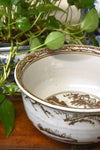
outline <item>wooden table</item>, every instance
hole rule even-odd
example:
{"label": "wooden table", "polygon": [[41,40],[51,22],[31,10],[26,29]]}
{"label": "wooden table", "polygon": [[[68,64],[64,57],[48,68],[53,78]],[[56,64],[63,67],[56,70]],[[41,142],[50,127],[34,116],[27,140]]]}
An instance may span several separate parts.
{"label": "wooden table", "polygon": [[62,143],[54,140],[44,135],[36,129],[28,118],[25,112],[21,97],[19,96],[17,97],[9,97],[9,101],[10,99],[13,103],[15,108],[15,113],[16,115],[14,128],[12,132],[9,137],[9,138],[6,137],[5,132],[3,126],[3,125],[0,121],[0,148],[1,150],[5,149],[9,150],[14,149],[33,150],[100,150],[100,143],[99,143],[92,145],[74,145]]}

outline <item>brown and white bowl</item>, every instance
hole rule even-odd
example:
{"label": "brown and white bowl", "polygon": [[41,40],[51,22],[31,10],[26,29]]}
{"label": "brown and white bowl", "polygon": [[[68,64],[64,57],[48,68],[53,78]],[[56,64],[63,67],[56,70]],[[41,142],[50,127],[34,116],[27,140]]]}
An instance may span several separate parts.
{"label": "brown and white bowl", "polygon": [[28,55],[17,64],[15,71],[15,80],[22,92],[22,97],[26,112],[29,118],[33,123],[35,127],[45,134],[57,140],[68,143],[83,144],[95,143],[100,141],[100,48],[87,46],[80,46],[64,45],[61,49],[55,50],[50,50],[46,48],[40,50],[32,53]]}

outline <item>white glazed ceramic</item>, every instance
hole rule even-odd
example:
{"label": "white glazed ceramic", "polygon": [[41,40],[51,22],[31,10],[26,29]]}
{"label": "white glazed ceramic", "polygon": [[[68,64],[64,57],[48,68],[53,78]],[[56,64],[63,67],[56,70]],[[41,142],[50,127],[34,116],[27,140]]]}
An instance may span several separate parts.
{"label": "white glazed ceramic", "polygon": [[95,143],[100,141],[100,48],[85,46],[72,46],[64,45],[61,49],[57,50],[42,49],[36,52],[30,54],[20,61],[16,67],[15,72],[15,80],[22,92],[22,96],[25,109],[29,118],[33,123],[35,127],[45,134],[57,140],[68,143],[82,144],[86,144]]}

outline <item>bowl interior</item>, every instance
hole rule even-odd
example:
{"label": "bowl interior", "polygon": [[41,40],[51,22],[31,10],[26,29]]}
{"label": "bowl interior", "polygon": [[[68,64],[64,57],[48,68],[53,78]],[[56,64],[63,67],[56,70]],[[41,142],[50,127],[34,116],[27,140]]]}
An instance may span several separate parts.
{"label": "bowl interior", "polygon": [[24,85],[25,88],[28,89],[29,92],[36,96],[42,98],[40,99],[45,99],[55,94],[63,92],[70,91],[83,92],[91,94],[98,96],[100,96],[100,57],[92,55],[84,54],[85,53],[78,54],[72,53],[74,54],[63,54],[59,53],[61,54],[50,55],[52,56],[47,56],[32,63],[25,69],[23,74],[22,81]]}

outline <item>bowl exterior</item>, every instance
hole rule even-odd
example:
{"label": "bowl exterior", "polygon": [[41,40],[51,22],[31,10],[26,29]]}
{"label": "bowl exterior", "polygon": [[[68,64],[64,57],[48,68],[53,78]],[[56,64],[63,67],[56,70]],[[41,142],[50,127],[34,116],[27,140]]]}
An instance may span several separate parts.
{"label": "bowl exterior", "polygon": [[24,93],[22,93],[22,96],[25,109],[27,114],[29,118],[32,122],[36,128],[46,135],[52,138],[62,142],[74,144],[90,144],[95,143],[100,141],[100,116],[99,114],[81,113],[70,112],[56,109],[52,108],[49,107],[39,103],[29,97]]}

